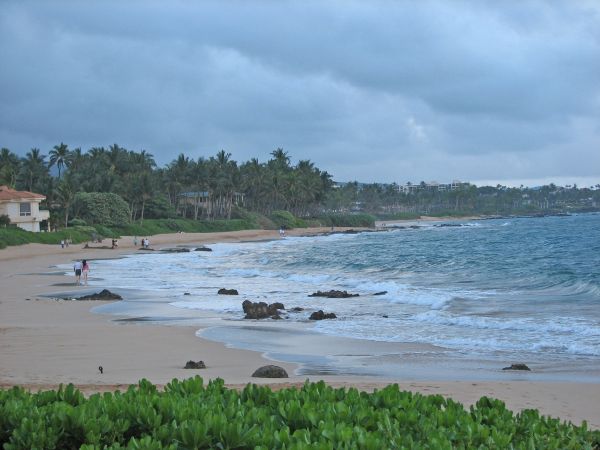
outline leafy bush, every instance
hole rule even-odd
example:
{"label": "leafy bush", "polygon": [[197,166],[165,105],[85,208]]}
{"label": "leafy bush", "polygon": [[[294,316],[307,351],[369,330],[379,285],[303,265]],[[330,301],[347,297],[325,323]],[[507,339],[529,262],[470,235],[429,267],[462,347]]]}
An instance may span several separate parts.
{"label": "leafy bush", "polygon": [[57,245],[64,239],[71,239],[73,243],[80,243],[89,241],[95,229],[92,227],[78,227],[52,232],[31,232],[15,227],[10,227],[6,228],[0,228],[0,248],[4,248],[8,246],[28,244],[29,243],[39,243]]}
{"label": "leafy bush", "polygon": [[10,223],[10,219],[8,215],[2,214],[4,215],[0,215],[0,226],[5,227],[7,227]]}
{"label": "leafy bush", "polygon": [[138,223],[132,224],[122,227],[112,227],[112,231],[121,235],[135,235],[139,236],[181,232],[197,233],[208,232],[237,231],[247,229],[257,229],[256,224],[241,219],[221,220],[210,221],[186,219],[150,219],[144,221],[142,226]]}
{"label": "leafy bush", "polygon": [[281,210],[276,210],[278,211],[273,211],[270,218],[277,228],[282,227],[287,229],[300,228],[306,228],[307,226],[304,220],[297,218],[292,214],[290,212]]}
{"label": "leafy bush", "polygon": [[85,220],[75,218],[69,221],[69,225],[70,227],[79,226],[86,226],[87,224]]}
{"label": "leafy bush", "polygon": [[113,193],[91,193],[81,192],[76,194],[74,204],[74,209],[76,212],[76,216],[93,225],[116,226],[124,226],[129,223],[130,214],[128,205],[121,197]]}
{"label": "leafy bush", "polygon": [[167,198],[163,195],[157,195],[151,199],[145,204],[144,219],[175,218],[177,217],[177,212],[175,208],[170,204]]}
{"label": "leafy bush", "polygon": [[227,389],[219,378],[204,385],[200,376],[183,381],[174,380],[161,391],[144,379],[124,392],[96,394],[86,399],[73,385],[32,394],[19,387],[0,392],[0,446],[7,450],[37,448],[80,448],[90,450],[99,448],[190,449],[218,448],[233,449],[322,449],[355,448],[378,450],[392,448],[525,448],[597,448],[600,443],[600,431],[588,431],[585,422],[581,427],[542,416],[535,410],[527,410],[515,415],[500,401],[483,397],[467,411],[458,403],[438,395],[427,396],[399,390],[396,384],[370,394],[353,389],[334,389],[323,383],[305,383],[301,389],[289,388],[274,392],[267,387],[249,384],[241,391]]}
{"label": "leafy bush", "polygon": [[320,221],[324,226],[355,227],[373,227],[375,223],[376,218],[369,214],[360,213],[362,214],[331,214],[318,217]]}

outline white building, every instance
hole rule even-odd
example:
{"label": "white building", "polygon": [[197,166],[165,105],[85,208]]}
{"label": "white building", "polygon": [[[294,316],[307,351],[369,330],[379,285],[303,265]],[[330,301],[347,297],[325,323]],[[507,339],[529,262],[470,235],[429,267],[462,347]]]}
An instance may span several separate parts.
{"label": "white building", "polygon": [[12,223],[27,231],[36,232],[40,232],[40,223],[49,219],[49,211],[39,209],[39,205],[46,197],[40,194],[24,191],[17,191],[6,186],[0,186],[0,215],[7,215]]}

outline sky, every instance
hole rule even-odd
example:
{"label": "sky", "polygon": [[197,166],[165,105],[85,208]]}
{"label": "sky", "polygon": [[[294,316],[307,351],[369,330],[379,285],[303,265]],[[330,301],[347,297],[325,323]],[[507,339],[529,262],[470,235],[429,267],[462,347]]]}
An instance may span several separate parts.
{"label": "sky", "polygon": [[151,152],[161,167],[183,153],[193,158],[214,156],[222,148],[240,163],[254,157],[265,163],[276,148],[284,148],[293,161],[308,159],[340,181],[399,183],[462,180],[478,184],[535,185],[547,183],[589,185],[600,183],[600,1],[350,1],[134,1],[0,1],[0,145],[22,155],[35,146],[45,153],[60,142],[84,149],[116,143],[130,150]]}

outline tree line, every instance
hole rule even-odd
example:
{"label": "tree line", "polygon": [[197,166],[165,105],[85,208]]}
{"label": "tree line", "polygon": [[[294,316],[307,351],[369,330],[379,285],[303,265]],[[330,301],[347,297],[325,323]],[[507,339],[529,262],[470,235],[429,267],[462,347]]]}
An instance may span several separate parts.
{"label": "tree line", "polygon": [[407,193],[394,183],[334,183],[330,174],[318,168],[310,160],[301,160],[293,165],[288,153],[281,148],[272,151],[268,161],[262,162],[255,158],[239,163],[231,158],[231,154],[222,150],[213,156],[194,159],[182,154],[163,167],[158,167],[152,154],[145,151],[132,151],[115,144],[106,147],[93,147],[84,153],[80,148],[71,149],[61,141],[46,154],[34,147],[22,158],[6,148],[0,149],[0,184],[45,195],[52,222],[68,224],[70,218],[77,215],[82,209],[100,205],[97,198],[84,194],[109,193],[119,197],[110,197],[109,203],[122,204],[130,222],[142,222],[146,218],[168,218],[181,217],[198,220],[230,219],[235,205],[268,216],[275,211],[288,211],[297,217],[306,218],[325,214],[365,212],[383,217],[398,215],[487,214],[544,213],[600,210],[600,184],[593,188],[561,187],[552,184],[536,188],[496,186],[478,187],[465,182],[456,189],[444,190],[421,183]]}
{"label": "tree line", "polygon": [[333,184],[331,176],[318,168],[310,160],[301,160],[293,166],[289,154],[280,148],[273,151],[269,160],[262,163],[255,158],[240,164],[231,158],[231,154],[221,150],[214,156],[194,159],[182,154],[162,168],[158,167],[152,154],[145,151],[132,151],[115,144],[106,147],[93,147],[84,153],[80,148],[70,149],[67,144],[61,143],[52,148],[46,156],[37,148],[33,148],[22,158],[6,148],[0,149],[0,183],[17,189],[40,193],[47,196],[46,203],[52,214],[60,215],[66,224],[78,193],[113,193],[121,197],[128,204],[130,220],[143,222],[144,218],[184,217],[194,219],[230,219],[234,204],[267,215],[276,210],[286,210],[299,217],[307,217],[317,213]]}

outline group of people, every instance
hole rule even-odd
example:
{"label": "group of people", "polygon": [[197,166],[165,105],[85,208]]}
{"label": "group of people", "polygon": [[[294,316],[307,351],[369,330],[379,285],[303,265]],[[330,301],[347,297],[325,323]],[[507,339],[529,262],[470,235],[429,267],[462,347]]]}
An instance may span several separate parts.
{"label": "group of people", "polygon": [[[149,239],[145,238],[142,238],[141,240],[141,244],[143,248],[147,249],[148,248],[150,244]],[[138,240],[137,236],[134,236],[134,240],[133,241],[134,247],[137,247],[138,245]]]}
{"label": "group of people", "polygon": [[76,279],[75,285],[81,285],[82,278],[85,285],[89,284],[88,283],[88,275],[90,268],[88,263],[85,259],[80,261],[78,260],[75,262],[73,268]]}
{"label": "group of people", "polygon": [[62,239],[60,242],[61,248],[64,248],[67,247],[67,249],[72,242],[71,239]]}

